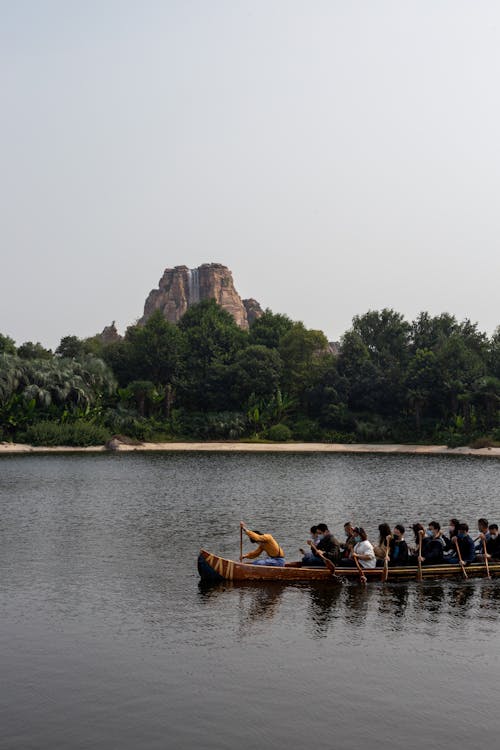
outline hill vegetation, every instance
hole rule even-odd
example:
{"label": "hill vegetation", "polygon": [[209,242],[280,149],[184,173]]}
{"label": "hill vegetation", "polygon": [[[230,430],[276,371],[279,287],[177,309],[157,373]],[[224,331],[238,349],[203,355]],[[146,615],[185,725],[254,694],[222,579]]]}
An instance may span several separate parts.
{"label": "hill vegetation", "polygon": [[210,299],[191,306],[177,324],[169,323],[157,312],[142,326],[130,326],[123,339],[106,345],[98,338],[64,337],[53,354],[38,343],[27,342],[18,347],[10,337],[0,333],[0,439],[44,445],[84,445],[102,443],[114,433],[143,441],[191,439],[252,439],[345,442],[409,442],[481,445],[500,440],[500,326],[490,339],[468,320],[459,322],[449,313],[433,317],[423,311],[412,323],[390,308],[354,317],[351,327],[342,338],[338,355],[331,354],[324,334],[269,309],[246,331],[237,326],[232,316]]}

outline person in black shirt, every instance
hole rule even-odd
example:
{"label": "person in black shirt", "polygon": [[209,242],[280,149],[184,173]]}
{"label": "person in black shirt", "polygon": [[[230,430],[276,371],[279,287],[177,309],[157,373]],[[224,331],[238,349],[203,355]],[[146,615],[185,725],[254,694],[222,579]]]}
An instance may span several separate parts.
{"label": "person in black shirt", "polygon": [[409,556],[407,543],[404,539],[405,529],[403,525],[398,524],[393,528],[392,538],[389,544],[389,565],[393,567],[396,566],[403,566],[408,564],[408,556]]}

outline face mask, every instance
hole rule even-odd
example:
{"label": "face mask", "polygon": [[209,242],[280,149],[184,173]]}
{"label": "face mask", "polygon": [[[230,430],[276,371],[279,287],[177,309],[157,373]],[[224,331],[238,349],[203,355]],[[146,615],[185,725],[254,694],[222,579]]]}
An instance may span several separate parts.
{"label": "face mask", "polygon": [[426,532],[426,536],[430,538],[432,538],[434,534],[435,533],[431,530],[429,528]]}
{"label": "face mask", "polygon": [[491,539],[495,539],[497,538],[497,534],[495,533],[490,533],[490,537]]}
{"label": "face mask", "polygon": [[356,543],[362,542],[361,541],[361,537],[359,536],[355,536],[354,539]]}
{"label": "face mask", "polygon": [[324,537],[324,535],[322,534],[317,534],[316,537],[317,541],[321,541]]}
{"label": "face mask", "polygon": [[458,538],[463,539],[465,537],[465,533],[461,532],[459,533],[458,534]]}

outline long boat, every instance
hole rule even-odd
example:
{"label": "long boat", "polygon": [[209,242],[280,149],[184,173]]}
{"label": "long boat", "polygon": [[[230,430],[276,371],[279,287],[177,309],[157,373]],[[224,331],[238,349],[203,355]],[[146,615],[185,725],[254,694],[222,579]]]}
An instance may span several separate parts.
{"label": "long boat", "polygon": [[[203,581],[211,582],[232,581],[255,581],[302,582],[319,581],[340,583],[344,579],[359,580],[360,576],[358,569],[339,566],[335,568],[335,573],[326,567],[312,566],[304,566],[299,562],[289,562],[282,567],[247,564],[221,557],[202,549],[198,558],[198,572]],[[416,566],[389,567],[387,580],[418,580],[420,570],[423,579],[458,578],[464,577],[464,572],[460,564],[443,563],[438,565]],[[464,566],[467,577],[487,577],[486,565],[481,562],[468,564]],[[384,575],[384,567],[378,567],[371,569],[364,568],[363,572],[367,580],[382,580]],[[490,577],[500,577],[500,562],[490,562],[488,566]]]}

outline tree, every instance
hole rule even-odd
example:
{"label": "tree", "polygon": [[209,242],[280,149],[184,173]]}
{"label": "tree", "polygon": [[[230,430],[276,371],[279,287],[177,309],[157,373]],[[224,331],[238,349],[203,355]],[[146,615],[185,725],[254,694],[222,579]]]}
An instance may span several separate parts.
{"label": "tree", "polygon": [[302,322],[296,322],[292,327],[281,339],[279,351],[283,364],[282,389],[284,393],[296,397],[300,397],[307,386],[314,382],[322,357],[332,357],[327,353],[328,347],[328,342],[324,334],[319,330],[306,329]]}
{"label": "tree", "polygon": [[249,334],[249,340],[250,344],[266,346],[271,349],[277,349],[283,336],[291,330],[294,324],[292,320],[286,315],[272,312],[268,307],[260,318],[256,319],[251,326]]}
{"label": "tree", "polygon": [[14,355],[16,352],[15,342],[10,336],[4,335],[0,333],[0,354],[4,353],[5,354],[10,354]]}
{"label": "tree", "polygon": [[51,359],[53,355],[52,351],[43,347],[40,342],[34,343],[29,341],[22,344],[17,351],[18,356],[23,359]]}
{"label": "tree", "polygon": [[261,345],[251,345],[236,353],[234,362],[231,367],[232,393],[235,405],[240,407],[248,402],[249,397],[253,395],[259,398],[271,397],[278,388],[282,372],[282,361],[278,352]]}
{"label": "tree", "polygon": [[185,348],[184,365],[184,374],[181,388],[183,404],[191,409],[206,411],[225,411],[230,404],[231,365],[235,362],[236,353],[248,344],[248,334],[237,326],[232,316],[211,299],[190,307],[183,316],[178,325],[184,337]]}

